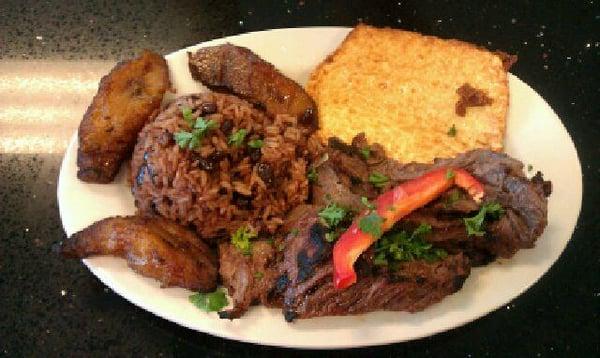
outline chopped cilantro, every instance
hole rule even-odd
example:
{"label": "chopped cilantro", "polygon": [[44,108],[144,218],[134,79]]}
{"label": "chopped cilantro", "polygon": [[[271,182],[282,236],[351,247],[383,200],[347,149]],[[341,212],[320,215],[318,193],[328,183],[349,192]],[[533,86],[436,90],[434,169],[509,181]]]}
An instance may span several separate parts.
{"label": "chopped cilantro", "polygon": [[198,308],[204,311],[209,312],[215,312],[219,311],[228,304],[228,300],[225,293],[222,289],[217,289],[216,291],[209,293],[197,293],[189,296],[189,301],[193,304]]}
{"label": "chopped cilantro", "polygon": [[174,133],[174,139],[180,148],[187,148],[191,150],[195,148],[199,145],[201,141],[208,131],[217,127],[217,123],[213,120],[206,121],[203,117],[198,117],[195,122],[195,123],[191,132],[185,131],[181,131]]}
{"label": "chopped cilantro", "polygon": [[422,259],[429,261],[434,261],[446,257],[447,253],[444,250],[433,247],[423,239],[425,235],[431,232],[431,226],[426,224],[422,224],[409,235],[406,231],[394,232],[384,235],[375,245],[375,253],[374,264],[381,266],[387,265],[392,261],[397,261],[402,262]]}
{"label": "chopped cilantro", "polygon": [[477,236],[482,236],[485,234],[484,225],[484,221],[487,215],[493,219],[498,219],[504,212],[504,210],[499,203],[485,203],[481,208],[479,212],[475,216],[468,218],[463,219],[466,227],[468,236],[474,235]]}
{"label": "chopped cilantro", "polygon": [[253,276],[254,276],[255,279],[260,280],[264,277],[264,273],[259,271],[257,272],[255,272]]}
{"label": "chopped cilantro", "polygon": [[445,178],[449,180],[454,178],[455,176],[455,174],[453,170],[452,169],[448,169],[446,172]]}
{"label": "chopped cilantro", "polygon": [[317,215],[324,221],[326,225],[330,228],[336,227],[345,217],[347,213],[346,209],[339,206],[334,203],[330,203],[323,209]]}
{"label": "chopped cilantro", "polygon": [[451,137],[455,137],[457,132],[455,125],[453,124],[450,128],[447,133],[447,135]]}
{"label": "chopped cilantro", "polygon": [[193,112],[192,112],[191,108],[187,107],[182,107],[181,109],[184,120],[188,123],[190,127],[193,127],[195,120],[193,116]]}
{"label": "chopped cilantro", "polygon": [[318,173],[317,173],[315,168],[313,166],[309,171],[307,175],[308,180],[312,183],[316,183],[318,180]]}
{"label": "chopped cilantro", "polygon": [[251,239],[256,238],[257,234],[246,226],[240,226],[237,230],[231,237],[231,243],[245,255],[250,255],[252,251],[252,246]]}
{"label": "chopped cilantro", "polygon": [[374,172],[370,174],[368,179],[371,184],[375,187],[377,188],[381,188],[385,186],[385,184],[389,181],[388,177],[382,174],[377,172]]}
{"label": "chopped cilantro", "polygon": [[234,146],[235,147],[239,147],[242,145],[245,138],[248,132],[247,130],[242,128],[233,133],[229,136],[228,144],[230,144]]}
{"label": "chopped cilantro", "polygon": [[528,164],[527,167],[528,172],[531,172],[533,170],[533,166],[530,164]]}
{"label": "chopped cilantro", "polygon": [[364,159],[368,159],[370,158],[371,150],[369,147],[365,147],[361,149],[360,148],[360,152]]}
{"label": "chopped cilantro", "polygon": [[263,140],[259,139],[253,139],[248,142],[248,146],[252,148],[257,149],[262,148],[263,144]]}
{"label": "chopped cilantro", "polygon": [[199,133],[203,135],[207,132],[212,129],[214,129],[219,126],[215,120],[206,120],[202,117],[198,117],[194,125],[194,129]]}
{"label": "chopped cilantro", "polygon": [[359,226],[360,230],[371,235],[376,239],[380,238],[382,234],[382,226],[383,220],[376,212],[372,212],[367,215],[363,217],[359,220]]}
{"label": "chopped cilantro", "polygon": [[185,148],[189,146],[190,142],[193,137],[193,134],[189,132],[184,131],[181,131],[174,133],[174,139],[178,146],[182,148]]}
{"label": "chopped cilantro", "polygon": [[373,210],[377,207],[375,205],[370,202],[369,201],[367,197],[361,197],[361,203],[366,207],[371,210]]}
{"label": "chopped cilantro", "polygon": [[294,229],[290,230],[290,235],[292,235],[294,237],[298,235],[299,231],[299,229],[297,228],[292,228]]}

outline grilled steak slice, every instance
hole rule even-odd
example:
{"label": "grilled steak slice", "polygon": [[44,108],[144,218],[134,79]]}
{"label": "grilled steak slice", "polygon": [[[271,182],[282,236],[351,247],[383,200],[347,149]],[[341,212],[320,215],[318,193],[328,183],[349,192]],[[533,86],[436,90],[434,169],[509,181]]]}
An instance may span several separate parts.
{"label": "grilled steak slice", "polygon": [[[361,152],[365,145],[364,136],[358,135],[350,146],[335,139],[330,139],[327,151],[329,159],[317,169],[319,180],[313,187],[313,200],[318,205],[323,205],[330,200],[357,210],[361,210],[360,197],[375,198],[379,192],[368,181],[368,173],[381,173],[390,179],[381,191],[385,190],[404,181],[416,178],[434,169],[442,167],[457,167],[466,169],[485,185],[485,202],[499,202],[507,213],[498,220],[488,224],[485,236],[468,236],[462,219],[476,214],[480,207],[459,189],[452,189],[429,205],[414,212],[402,221],[410,228],[424,222],[433,226],[433,232],[426,239],[452,253],[463,252],[469,256],[474,265],[484,264],[498,256],[508,258],[520,249],[533,247],[536,239],[541,235],[547,223],[547,197],[551,191],[551,183],[543,180],[541,173],[528,180],[523,171],[523,164],[505,154],[486,150],[475,150],[447,159],[438,159],[432,164],[421,164],[417,163],[403,164],[381,156],[371,163]],[[363,178],[354,178],[361,174]]]}
{"label": "grilled steak slice", "polygon": [[270,299],[269,295],[279,276],[277,269],[276,258],[276,251],[272,242],[270,242],[264,241],[254,241],[252,244],[252,253],[249,255],[245,255],[238,249],[230,243],[221,243],[219,246],[219,256],[220,266],[219,271],[223,284],[228,288],[228,292],[232,299],[233,303],[233,308],[228,310],[219,312],[219,317],[231,319],[238,318],[252,305],[259,302],[266,305],[272,305]]}
{"label": "grilled steak slice", "polygon": [[298,234],[288,234],[282,269],[287,285],[284,295],[283,312],[286,320],[291,321],[297,318],[307,318],[321,316],[356,314],[379,310],[407,311],[412,312],[419,311],[461,288],[464,281],[470,272],[469,260],[461,254],[451,255],[437,262],[414,261],[401,264],[393,271],[380,270],[371,266],[368,259],[363,256],[357,264],[359,276],[356,284],[344,290],[338,290],[333,287],[332,266],[332,245],[324,240],[324,229],[319,221],[315,208],[312,212],[308,210],[302,215],[297,217]]}
{"label": "grilled steak slice", "polygon": [[201,48],[193,54],[189,53],[189,67],[193,78],[201,82],[208,87],[217,90],[224,88],[231,92],[265,108],[266,112],[272,115],[283,114],[289,114],[297,116],[304,123],[316,127],[316,105],[300,85],[283,75],[271,64],[265,61],[248,49],[230,44]]}
{"label": "grilled steak slice", "polygon": [[176,286],[206,292],[214,290],[216,286],[217,276],[217,262],[216,257],[207,244],[200,240],[194,232],[172,221],[160,217],[146,218],[135,216],[107,218],[97,222],[83,230],[74,234],[60,244],[59,251],[64,258],[83,258],[95,255],[111,255],[125,258],[131,268],[142,275],[154,278],[160,281],[163,287]]}

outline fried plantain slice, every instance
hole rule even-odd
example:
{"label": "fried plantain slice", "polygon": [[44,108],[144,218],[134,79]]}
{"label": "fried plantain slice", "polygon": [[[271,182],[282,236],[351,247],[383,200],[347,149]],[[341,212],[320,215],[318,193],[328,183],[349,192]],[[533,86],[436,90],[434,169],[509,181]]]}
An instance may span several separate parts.
{"label": "fried plantain slice", "polygon": [[189,65],[192,77],[212,89],[218,90],[223,88],[255,104],[262,106],[270,115],[285,114],[293,115],[300,119],[301,123],[314,126],[316,119],[316,104],[300,85],[282,74],[271,64],[263,60],[249,49],[229,44],[202,48],[194,53],[188,53]]}
{"label": "fried plantain slice", "polygon": [[147,218],[136,216],[106,218],[93,224],[85,229],[74,234],[59,245],[59,253],[66,258],[83,258],[95,255],[110,255],[125,258],[131,268],[139,274],[159,280],[163,287],[177,286],[196,291],[208,292],[216,289],[217,275],[217,261],[216,254],[190,230],[172,221],[158,217]]}
{"label": "fried plantain slice", "polygon": [[98,91],[84,116],[79,128],[79,143],[77,163],[79,169],[77,175],[83,181],[95,183],[107,183],[112,181],[117,173],[121,164],[131,153],[138,133],[150,117],[159,109],[164,93],[170,86],[167,64],[162,56],[146,49],[138,58],[117,64],[108,75],[102,78]]}

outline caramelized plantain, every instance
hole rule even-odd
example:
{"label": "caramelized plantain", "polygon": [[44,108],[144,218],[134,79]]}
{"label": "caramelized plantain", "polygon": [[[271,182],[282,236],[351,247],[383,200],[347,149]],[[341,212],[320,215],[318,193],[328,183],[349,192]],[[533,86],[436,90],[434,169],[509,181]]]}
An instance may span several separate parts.
{"label": "caramelized plantain", "polygon": [[62,256],[68,258],[83,258],[95,255],[112,255],[127,259],[129,266],[135,271],[145,276],[151,277],[160,281],[163,287],[176,286],[204,292],[212,291],[216,288],[217,274],[217,259],[214,252],[190,230],[172,221],[160,217],[146,218],[134,216],[106,218],[73,235],[60,244],[59,251]]}
{"label": "caramelized plantain", "polygon": [[98,91],[84,116],[79,128],[79,145],[77,163],[79,169],[77,175],[82,181],[97,183],[107,183],[112,181],[117,173],[121,164],[131,153],[139,131],[148,120],[159,109],[164,93],[170,86],[167,64],[161,55],[145,50],[138,58],[120,63],[106,76],[101,80]]}

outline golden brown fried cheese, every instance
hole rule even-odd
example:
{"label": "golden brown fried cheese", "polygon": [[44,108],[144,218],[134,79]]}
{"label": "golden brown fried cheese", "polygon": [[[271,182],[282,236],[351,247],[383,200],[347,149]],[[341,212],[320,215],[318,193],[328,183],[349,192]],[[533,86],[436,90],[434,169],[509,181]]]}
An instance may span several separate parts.
{"label": "golden brown fried cheese", "polygon": [[145,218],[136,216],[106,218],[76,233],[61,243],[59,251],[63,257],[72,258],[83,258],[95,255],[110,255],[125,258],[131,268],[139,274],[157,279],[165,287],[176,286],[204,292],[212,291],[216,288],[217,276],[217,258],[206,243],[200,240],[194,232],[172,221],[159,217]]}
{"label": "golden brown fried cheese", "polygon": [[79,169],[77,175],[83,181],[95,183],[107,183],[112,181],[116,175],[122,162],[130,155],[136,140],[138,133],[150,117],[159,109],[164,93],[170,86],[167,64],[162,56],[146,49],[138,58],[117,64],[108,75],[102,78],[98,91],[84,116],[79,128],[79,143],[77,163]]}
{"label": "golden brown fried cheese", "polygon": [[[402,162],[430,162],[437,157],[448,157],[477,148],[485,148],[502,151],[509,96],[507,71],[505,67],[517,60],[458,40],[448,40],[407,31],[359,25],[347,37],[337,50],[314,70],[307,85],[307,90],[317,104],[321,137],[327,138],[335,136],[348,143],[358,132],[364,132],[371,143],[380,143],[385,149],[387,155]],[[478,106],[465,108],[464,117],[455,112],[456,104],[462,96],[457,91],[466,83],[485,94],[489,100]]]}

